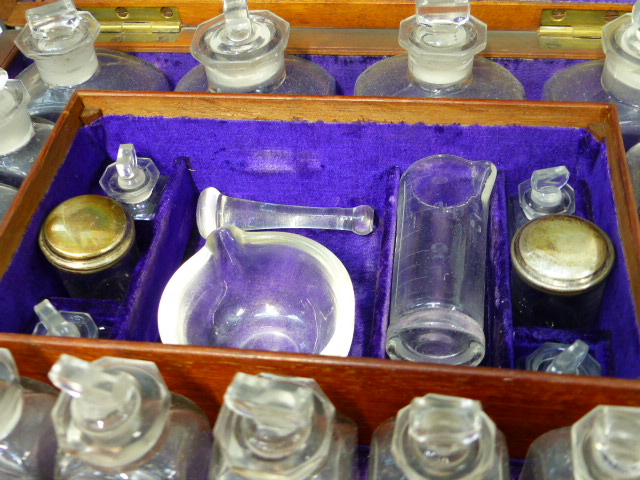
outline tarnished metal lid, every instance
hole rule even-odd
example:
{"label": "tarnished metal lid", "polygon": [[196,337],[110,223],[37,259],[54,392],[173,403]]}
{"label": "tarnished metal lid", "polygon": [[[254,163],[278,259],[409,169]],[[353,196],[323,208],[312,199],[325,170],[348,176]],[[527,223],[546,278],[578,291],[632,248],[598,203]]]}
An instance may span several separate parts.
{"label": "tarnished metal lid", "polygon": [[596,286],[606,279],[612,268],[615,260],[615,250],[609,237],[602,229],[593,223],[579,217],[568,215],[549,215],[534,220],[521,227],[515,235],[511,244],[511,252],[512,264],[515,271],[526,283],[537,289],[554,294],[565,295],[579,294]]}
{"label": "tarnished metal lid", "polygon": [[133,219],[119,204],[110,198],[97,195],[84,195],[69,199],[56,207],[47,217],[40,230],[39,245],[47,259],[57,268],[76,273],[95,273],[115,265],[126,255],[134,244],[135,236]]}

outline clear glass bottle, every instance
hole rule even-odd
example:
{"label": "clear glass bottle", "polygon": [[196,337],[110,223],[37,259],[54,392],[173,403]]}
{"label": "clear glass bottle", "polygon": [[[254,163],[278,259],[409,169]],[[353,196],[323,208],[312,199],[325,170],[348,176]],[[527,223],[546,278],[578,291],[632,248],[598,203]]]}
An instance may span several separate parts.
{"label": "clear glass bottle", "polygon": [[528,221],[541,216],[556,214],[565,214],[572,215],[575,211],[575,191],[568,183],[570,175],[568,169],[564,166],[534,170],[530,178],[519,184],[518,189],[518,196],[509,198],[509,210],[510,218],[509,223],[510,239],[514,236],[517,230]]}
{"label": "clear glass bottle", "polygon": [[518,80],[505,68],[487,59],[477,56],[486,47],[487,25],[470,15],[470,2],[466,0],[416,0],[416,15],[403,20],[400,25],[399,44],[409,53],[385,59],[369,67],[356,81],[355,95],[370,96],[501,99],[525,99],[524,89]]}
{"label": "clear glass bottle", "polygon": [[202,64],[194,68],[182,78],[176,87],[176,91],[189,92],[264,93],[326,95],[335,94],[335,80],[325,69],[314,63],[297,57],[283,55],[287,45],[290,30],[288,22],[269,11],[249,11],[247,0],[224,0],[224,14],[198,25],[191,46],[192,55]]}
{"label": "clear glass bottle", "polygon": [[520,480],[639,480],[640,476],[640,408],[636,407],[608,406],[600,405],[594,409],[570,427],[554,430],[543,435],[534,441],[528,451]]}
{"label": "clear glass bottle", "polygon": [[56,395],[55,389],[44,383],[20,376],[11,352],[7,349],[0,347],[0,477],[4,480],[33,480],[53,478],[56,444],[51,417],[51,411],[55,403]]}
{"label": "clear glass bottle", "polygon": [[497,173],[496,165],[487,161],[474,162],[452,155],[436,155],[416,161],[401,177],[398,208],[390,318],[385,349],[392,359],[462,365],[478,365],[485,355],[484,315],[487,229],[490,197]]}
{"label": "clear glass bottle", "polygon": [[0,68],[0,130],[2,134],[0,138],[0,183],[18,188],[30,171],[37,157],[53,129],[53,123],[45,120],[31,118],[27,106],[31,98],[22,82],[17,80],[9,80],[7,72]]}
{"label": "clear glass bottle", "polygon": [[369,480],[509,480],[509,457],[504,436],[482,409],[480,402],[470,399],[433,394],[429,394],[423,397],[414,399],[411,404],[400,410],[397,417],[382,423],[373,434],[369,464]]}
{"label": "clear glass bottle", "polygon": [[146,158],[138,158],[133,144],[121,144],[118,151],[116,162],[109,165],[105,170],[99,182],[104,192],[119,203],[130,212],[134,220],[152,220],[155,216],[163,193],[168,181],[168,177],[160,174],[158,169],[153,160]]}
{"label": "clear glass bottle", "polygon": [[114,200],[108,197],[96,195],[82,195],[66,200],[51,211],[41,226],[39,238],[39,246],[46,259],[56,268],[64,285],[71,296],[78,298],[123,300],[127,292],[140,255],[135,240],[135,226],[132,217]]}
{"label": "clear glass bottle", "polygon": [[615,264],[615,249],[609,236],[597,225],[580,217],[568,215],[547,215],[529,221],[517,231],[511,242],[511,288],[515,326],[574,329],[595,328],[607,279]]}
{"label": "clear glass bottle", "polygon": [[0,221],[1,223],[8,212],[18,192],[18,189],[14,187],[0,183]]}
{"label": "clear glass bottle", "polygon": [[626,148],[630,148],[640,141],[640,7],[635,3],[632,13],[624,15],[608,23],[603,27],[602,38],[603,49],[606,55],[605,59],[578,64],[562,71],[553,76],[544,86],[543,99],[557,101],[614,103],[617,107]]}
{"label": "clear glass bottle", "polygon": [[106,480],[139,479],[152,480],[200,480],[205,479],[211,446],[209,422],[203,412],[190,400],[169,391],[155,363],[138,360],[104,357],[91,363],[63,354],[49,372],[49,378],[61,391],[52,413],[59,448],[55,479],[60,480],[88,478]]}
{"label": "clear glass bottle", "polygon": [[354,457],[356,441],[356,426],[352,421],[339,414],[315,381],[311,379],[262,374],[254,376],[238,372],[225,394],[225,399],[214,428],[214,445],[209,476],[209,480],[251,480],[255,479],[288,480],[345,480],[354,479],[355,471]]}
{"label": "clear glass bottle", "polygon": [[152,64],[127,54],[109,50],[96,50],[94,43],[101,27],[90,13],[77,11],[72,0],[59,0],[53,3],[26,10],[27,25],[20,32],[15,41],[22,54],[36,61],[16,77],[23,82],[31,97],[29,109],[32,115],[55,121],[66,105],[75,90],[116,90],[169,91],[170,86],[166,76]]}

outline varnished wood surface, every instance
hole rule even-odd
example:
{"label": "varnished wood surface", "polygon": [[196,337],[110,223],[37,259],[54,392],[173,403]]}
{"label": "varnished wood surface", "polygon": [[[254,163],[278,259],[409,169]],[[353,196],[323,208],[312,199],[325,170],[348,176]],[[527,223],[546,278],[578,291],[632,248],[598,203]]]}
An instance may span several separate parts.
{"label": "varnished wood surface", "polygon": [[16,46],[15,48],[14,39],[17,33],[14,31],[7,31],[0,34],[0,68],[7,69],[11,63],[18,52]]}
{"label": "varnished wood surface", "polygon": [[100,108],[104,114],[177,117],[297,121],[353,122],[362,121],[385,123],[401,122],[410,123],[458,123],[464,125],[506,125],[586,127],[593,123],[609,121],[610,107],[606,105],[575,103],[477,100],[356,97],[298,96],[236,94],[180,93],[164,93],[157,95],[141,92],[82,92],[81,97],[86,108]]}
{"label": "varnished wood surface", "polygon": [[[62,352],[90,360],[105,356],[117,356],[154,361],[158,364],[170,388],[195,400],[214,421],[226,388],[236,372],[257,373],[262,371],[316,378],[338,408],[360,424],[360,443],[368,443],[373,430],[413,398],[431,392],[481,399],[486,410],[507,436],[512,457],[523,457],[529,444],[540,434],[572,423],[598,404],[640,405],[640,382],[615,379],[576,377],[483,368],[450,367],[385,360],[325,357],[131,342],[64,339],[0,333],[0,345],[13,351],[23,375],[41,379]],[[374,121],[378,122],[439,123],[589,127],[596,135],[606,138],[620,222],[636,300],[640,284],[638,266],[640,236],[630,180],[625,165],[615,107],[596,104],[568,104],[532,102],[326,97],[287,97],[281,96],[80,92],[75,95],[21,191],[19,200],[0,229],[0,266],[4,272],[32,215],[67,153],[78,129],[103,115],[126,114],[153,116],[240,119],[303,120],[333,122]]]}
{"label": "varnished wood surface", "polygon": [[372,431],[383,421],[393,416],[413,398],[432,392],[473,398],[482,401],[484,408],[507,437],[511,456],[524,457],[529,444],[541,434],[552,429],[569,425],[597,405],[606,404],[640,406],[640,382],[627,380],[565,376],[483,368],[450,367],[395,361],[354,358],[338,359],[329,357],[196,347],[179,347],[168,345],[128,342],[104,341],[98,343],[85,340],[44,337],[36,342],[28,335],[0,335],[0,346],[10,349],[15,357],[22,375],[45,380],[46,374],[62,352],[88,360],[110,356],[156,361],[170,389],[191,398],[202,407],[213,423],[223,398],[223,394],[235,373],[242,372],[253,374],[263,372],[315,378],[338,409],[358,423],[361,443],[368,445]]}
{"label": "varnished wood surface", "polygon": [[[294,27],[396,29],[401,21],[415,13],[415,2],[411,0],[257,0],[250,3],[251,10],[269,10],[285,19]],[[542,10],[559,8],[576,9],[618,10],[631,11],[631,5],[612,3],[563,2],[561,5],[551,2],[512,1],[490,0],[471,3],[473,15],[487,23],[490,30],[524,30],[535,31],[539,27]],[[187,26],[195,26],[222,13],[222,1],[202,0],[184,0],[171,2],[171,6],[178,6],[182,22]],[[24,11],[36,5],[30,2],[19,2],[6,18],[9,25],[23,25],[25,20]],[[76,4],[79,8],[109,6],[132,6],[132,0],[77,0]],[[166,0],[135,0],[135,6],[167,6]]]}
{"label": "varnished wood surface", "polygon": [[[334,29],[312,28],[293,28],[291,32],[286,54],[335,55],[348,56],[352,55],[377,56],[403,54],[407,52],[398,45],[398,29]],[[549,48],[535,32],[513,31],[489,31],[487,35],[487,46],[480,55],[485,57],[550,58],[596,59],[605,57],[600,42],[596,41],[588,48],[569,47],[562,44],[555,48]],[[98,48],[106,48],[126,52],[160,52],[189,53],[195,29],[184,29],[179,35],[177,41],[169,43],[139,43],[117,42],[97,43]]]}

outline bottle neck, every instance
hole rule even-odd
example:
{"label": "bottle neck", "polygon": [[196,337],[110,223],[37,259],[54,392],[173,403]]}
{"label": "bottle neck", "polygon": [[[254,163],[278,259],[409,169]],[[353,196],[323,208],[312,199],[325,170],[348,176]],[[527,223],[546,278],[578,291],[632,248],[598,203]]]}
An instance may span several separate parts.
{"label": "bottle neck", "polygon": [[81,46],[76,50],[63,54],[40,56],[34,60],[42,79],[45,84],[56,87],[72,87],[80,85],[89,80],[99,70],[99,65],[95,47],[93,43],[89,43]]}
{"label": "bottle neck", "polygon": [[279,87],[285,79],[285,61],[284,52],[282,50],[272,52],[259,61],[250,62],[236,62],[228,61],[216,63],[212,66],[204,65],[209,85],[209,90],[213,92],[240,93],[268,93]]}
{"label": "bottle neck", "polygon": [[428,56],[409,53],[409,57],[408,68],[410,77],[415,83],[428,90],[432,89],[453,88],[457,86],[461,86],[471,77],[472,73],[474,56],[462,59],[458,56],[454,57],[450,57],[443,55],[437,56]]}

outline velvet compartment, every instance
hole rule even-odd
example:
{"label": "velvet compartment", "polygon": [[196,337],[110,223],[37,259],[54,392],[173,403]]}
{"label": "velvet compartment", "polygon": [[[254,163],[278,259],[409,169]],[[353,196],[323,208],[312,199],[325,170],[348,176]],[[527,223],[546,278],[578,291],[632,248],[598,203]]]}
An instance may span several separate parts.
{"label": "velvet compartment", "polygon": [[[36,321],[31,307],[48,296],[59,309],[90,312],[103,329],[103,335],[122,340],[158,341],[156,311],[165,284],[184,259],[204,243],[195,232],[195,207],[198,191],[213,185],[228,196],[285,204],[350,207],[368,203],[376,210],[378,226],[370,236],[338,231],[296,231],[322,243],[339,257],[351,275],[356,295],[356,328],[350,356],[384,358],[385,335],[389,310],[397,195],[400,175],[414,162],[426,156],[443,153],[458,155],[473,160],[491,160],[498,168],[498,178],[492,195],[488,246],[485,330],[488,350],[483,365],[510,368],[518,367],[524,356],[546,341],[568,342],[581,338],[588,342],[606,374],[630,378],[640,375],[640,344],[627,270],[618,227],[605,145],[583,129],[510,126],[506,127],[354,123],[348,124],[115,116],[107,116],[80,130],[65,161],[38,210],[9,269],[0,283],[0,304],[5,313],[2,331],[30,333]],[[577,199],[577,214],[597,223],[612,237],[617,253],[616,265],[609,279],[596,326],[582,331],[515,328],[512,321],[507,210],[508,198],[517,193],[517,185],[536,169],[565,164],[569,168]],[[140,157],[151,157],[170,180],[155,219],[151,222],[137,222],[137,242],[142,254],[126,299],[122,302],[68,299],[57,274],[39,251],[36,237],[46,215],[66,198],[87,193],[102,193],[97,181],[107,164],[113,162],[120,143],[134,143]]]}

